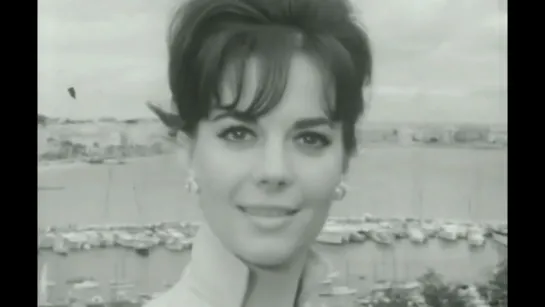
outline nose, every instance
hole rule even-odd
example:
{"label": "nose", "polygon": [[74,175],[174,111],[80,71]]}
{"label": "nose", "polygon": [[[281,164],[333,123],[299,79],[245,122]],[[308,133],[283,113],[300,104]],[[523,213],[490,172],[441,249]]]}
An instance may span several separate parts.
{"label": "nose", "polygon": [[256,165],[254,169],[254,177],[258,186],[267,191],[277,191],[285,188],[292,184],[293,180],[293,174],[292,169],[282,144],[279,143],[269,144],[263,147],[262,154],[258,157]]}

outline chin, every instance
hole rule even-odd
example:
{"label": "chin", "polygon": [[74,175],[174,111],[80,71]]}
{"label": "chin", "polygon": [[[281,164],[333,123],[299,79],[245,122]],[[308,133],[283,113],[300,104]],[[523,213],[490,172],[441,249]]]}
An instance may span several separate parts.
{"label": "chin", "polygon": [[288,264],[297,252],[293,244],[287,243],[284,241],[280,242],[273,242],[257,244],[250,244],[246,243],[238,248],[238,255],[243,261],[259,267],[276,267]]}

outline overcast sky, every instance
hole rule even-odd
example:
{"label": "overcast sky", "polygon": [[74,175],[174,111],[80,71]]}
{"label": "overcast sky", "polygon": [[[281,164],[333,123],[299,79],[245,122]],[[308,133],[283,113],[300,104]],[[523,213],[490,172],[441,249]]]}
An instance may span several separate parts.
{"label": "overcast sky", "polygon": [[[356,0],[359,15],[369,31],[375,50],[376,67],[371,104],[367,120],[377,122],[464,122],[504,124],[507,120],[507,14],[501,0]],[[166,61],[165,34],[169,16],[177,1],[171,0],[39,0],[38,32],[38,110],[45,115],[78,118],[109,116],[121,118],[148,117],[149,113],[144,104],[146,100],[168,102],[169,95],[166,78]],[[67,93],[68,86],[75,86],[78,96],[76,102]]]}

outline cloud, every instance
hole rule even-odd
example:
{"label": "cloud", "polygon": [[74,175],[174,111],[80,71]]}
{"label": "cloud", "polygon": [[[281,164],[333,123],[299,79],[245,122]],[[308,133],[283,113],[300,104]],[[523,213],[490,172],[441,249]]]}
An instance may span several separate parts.
{"label": "cloud", "polygon": [[[406,107],[413,94],[408,89],[418,92],[470,92],[494,88],[498,94],[505,92],[507,71],[506,65],[507,21],[506,12],[497,0],[421,0],[417,1],[397,0],[353,0],[357,8],[358,16],[369,31],[375,52],[375,88],[380,89],[374,97],[374,106],[369,118],[376,120],[397,118],[408,121],[452,117],[461,121],[478,114],[487,113],[491,120],[504,121],[504,103],[493,103],[481,98],[463,99],[445,98],[445,102],[435,106],[436,98]],[[100,116],[130,117],[147,115],[146,100],[167,101],[169,96],[166,78],[166,25],[177,0],[97,0],[93,1],[49,0],[38,2],[39,10],[38,68],[39,80],[39,110],[48,115],[77,117]],[[83,101],[76,104],[66,97],[65,88],[77,85]],[[395,89],[396,95],[380,93],[385,88]]]}

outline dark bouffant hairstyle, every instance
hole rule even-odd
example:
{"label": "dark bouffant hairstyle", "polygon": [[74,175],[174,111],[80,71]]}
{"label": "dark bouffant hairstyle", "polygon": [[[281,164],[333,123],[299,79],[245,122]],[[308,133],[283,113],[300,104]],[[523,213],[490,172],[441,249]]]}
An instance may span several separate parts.
{"label": "dark bouffant hairstyle", "polygon": [[[261,65],[259,85],[252,103],[243,113],[251,118],[257,118],[266,114],[276,106],[282,97],[287,83],[287,73],[293,53],[299,51],[314,57],[325,70],[335,87],[335,96],[328,114],[333,121],[342,123],[344,148],[352,154],[356,146],[355,126],[364,109],[363,88],[370,83],[372,72],[372,57],[368,35],[356,22],[351,5],[346,0],[188,0],[176,11],[169,30],[168,45],[169,58],[168,69],[169,83],[173,102],[183,124],[180,130],[192,137],[200,120],[207,119],[212,108],[236,109],[244,85],[243,78],[245,66],[250,57],[257,57]],[[238,94],[233,102],[227,105],[219,103],[219,87],[227,65],[235,68]]]}

